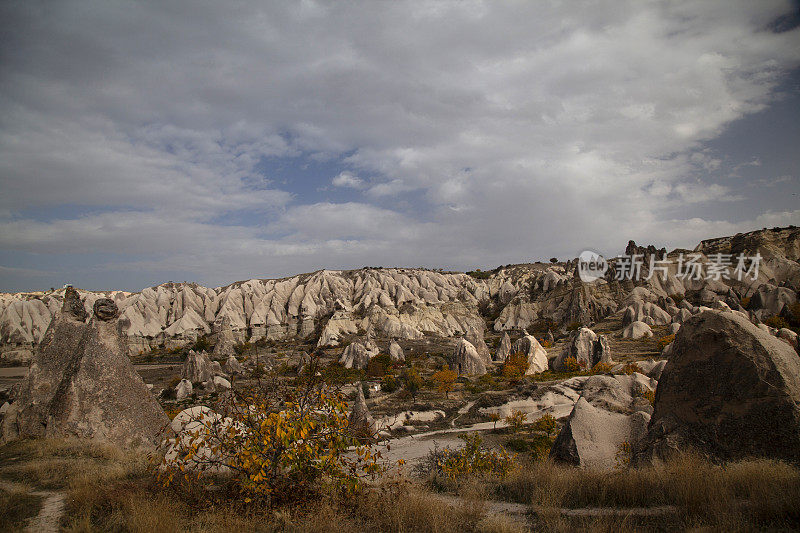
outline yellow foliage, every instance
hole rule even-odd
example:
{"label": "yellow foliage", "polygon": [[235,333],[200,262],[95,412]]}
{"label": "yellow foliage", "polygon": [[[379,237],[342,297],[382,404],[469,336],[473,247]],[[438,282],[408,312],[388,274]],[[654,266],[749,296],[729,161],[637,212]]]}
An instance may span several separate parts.
{"label": "yellow foliage", "polygon": [[234,395],[216,407],[220,417],[197,417],[192,430],[173,438],[173,450],[178,454],[174,460],[164,461],[158,478],[167,487],[176,476],[201,481],[204,473],[213,473],[222,470],[229,470],[243,497],[270,503],[276,497],[299,497],[328,481],[350,493],[360,490],[363,477],[379,474],[383,470],[379,465],[380,454],[368,444],[361,444],[349,427],[346,404],[342,393],[323,384],[312,383],[302,390],[276,389],[274,385],[247,395]]}
{"label": "yellow foliage", "polygon": [[503,365],[503,374],[507,379],[514,380],[519,380],[524,376],[528,369],[529,363],[526,355],[522,353],[511,353],[507,358]]}
{"label": "yellow foliage", "polygon": [[460,436],[466,442],[463,447],[455,451],[444,449],[443,458],[439,461],[438,466],[449,480],[453,481],[476,474],[484,475],[488,474],[504,477],[510,472],[513,466],[513,458],[502,448],[498,451],[487,449],[482,445],[482,438],[477,434]]}
{"label": "yellow foliage", "polygon": [[582,367],[574,357],[566,357],[563,362],[563,367],[565,371],[572,372],[577,372],[583,369]]}
{"label": "yellow foliage", "polygon": [[666,336],[661,337],[658,341],[658,346],[659,350],[663,350],[666,346],[673,342],[675,338],[675,334],[671,334]]}
{"label": "yellow foliage", "polygon": [[532,426],[533,430],[543,432],[549,436],[555,433],[557,426],[557,422],[555,418],[551,414],[547,413],[535,421]]}
{"label": "yellow foliage", "polygon": [[513,432],[518,432],[522,427],[527,419],[527,414],[518,410],[514,410],[504,419]]}
{"label": "yellow foliage", "polygon": [[443,368],[432,376],[433,381],[436,383],[438,392],[443,393],[447,396],[453,389],[457,376],[456,372],[449,369],[448,365],[444,365]]}

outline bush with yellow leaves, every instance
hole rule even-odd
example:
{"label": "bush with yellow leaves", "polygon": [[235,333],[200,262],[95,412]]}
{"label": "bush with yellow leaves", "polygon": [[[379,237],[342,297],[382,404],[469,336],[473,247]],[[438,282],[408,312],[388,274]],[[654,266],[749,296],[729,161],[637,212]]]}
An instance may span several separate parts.
{"label": "bush with yellow leaves", "polygon": [[458,376],[456,372],[449,369],[449,366],[445,364],[442,369],[433,374],[432,378],[437,387],[438,392],[444,393],[447,398],[452,390],[453,390],[455,382]]}
{"label": "bush with yellow leaves", "polygon": [[524,412],[516,410],[513,410],[510,414],[506,416],[505,420],[511,431],[515,433],[521,430],[522,427],[527,419],[527,414]]}
{"label": "bush with yellow leaves", "polygon": [[159,471],[159,479],[166,487],[177,481],[204,484],[214,482],[212,474],[226,473],[232,489],[239,492],[241,500],[248,503],[255,500],[268,505],[289,499],[300,499],[314,494],[331,484],[348,493],[355,493],[361,489],[364,478],[378,475],[383,470],[379,463],[380,453],[349,429],[348,410],[342,393],[318,381],[310,380],[298,388],[285,387],[274,379],[245,394],[233,391],[215,407],[216,412],[206,411],[191,420],[182,433],[171,439],[172,449]]}
{"label": "bush with yellow leaves", "polygon": [[481,436],[477,433],[460,436],[465,442],[464,446],[456,450],[445,448],[442,452],[438,461],[438,469],[451,481],[457,481],[462,478],[474,475],[490,475],[505,477],[512,469],[514,462],[512,457],[503,449],[495,450],[485,447]]}
{"label": "bush with yellow leaves", "polygon": [[583,368],[579,363],[575,357],[568,357],[563,360],[563,369],[567,372],[577,372],[582,370]]}

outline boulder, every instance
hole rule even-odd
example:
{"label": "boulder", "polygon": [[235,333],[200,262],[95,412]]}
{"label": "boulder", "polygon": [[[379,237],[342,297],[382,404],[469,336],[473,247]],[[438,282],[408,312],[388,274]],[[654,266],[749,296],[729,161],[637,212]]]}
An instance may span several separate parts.
{"label": "boulder", "polygon": [[360,437],[371,437],[375,434],[377,427],[375,420],[371,415],[367,406],[365,397],[363,391],[363,386],[360,381],[356,387],[356,398],[350,415],[348,420],[351,431],[356,435]]}
{"label": "boulder", "polygon": [[503,363],[511,352],[512,347],[510,338],[507,332],[505,332],[502,338],[499,346],[497,350],[495,360]]}
{"label": "boulder", "polygon": [[549,328],[548,330],[545,339],[551,346],[555,341],[552,331]]}
{"label": "boulder", "polygon": [[793,331],[787,328],[782,328],[776,333],[778,338],[787,342],[790,346],[796,350],[800,349],[800,345],[798,342],[798,335]]}
{"label": "boulder", "polygon": [[217,375],[213,377],[213,384],[215,388],[224,389],[230,389],[231,385],[229,381],[221,376]]}
{"label": "boulder", "polygon": [[119,312],[113,300],[102,298],[95,301],[92,320],[87,324],[83,322],[76,292],[68,289],[60,316],[51,325],[34,357],[29,375],[25,378],[11,410],[3,421],[3,441],[21,437],[78,437],[109,442],[122,446],[141,446],[151,448],[159,444],[169,420],[129,360],[118,317]]}
{"label": "boulder", "polygon": [[354,341],[345,348],[339,360],[346,368],[365,369],[371,356],[371,354],[363,344]]}
{"label": "boulder", "polygon": [[608,363],[612,362],[610,348],[607,341],[602,335],[598,335],[588,328],[581,328],[571,334],[569,343],[554,362],[554,369],[558,371],[564,371],[564,361],[568,358],[575,358],[576,361],[587,369],[594,367],[598,362]]}
{"label": "boulder", "polygon": [[485,342],[483,331],[476,328],[470,328],[464,338],[472,344],[485,364],[491,364],[491,353]]}
{"label": "boulder", "polygon": [[672,353],[662,372],[655,398],[655,408],[647,435],[634,455],[635,461],[640,463],[666,458],[677,450],[691,447],[718,460],[732,460],[749,456],[759,456],[795,461],[800,457],[800,358],[786,343],[768,334],[736,314],[713,311],[706,311],[684,323],[674,342]]}
{"label": "boulder", "polygon": [[462,338],[458,342],[451,357],[450,364],[450,369],[457,371],[458,375],[482,375],[486,374],[486,367],[482,359],[473,345],[467,340]]}
{"label": "boulder", "polygon": [[785,287],[778,287],[769,283],[765,283],[760,286],[750,299],[748,309],[758,311],[759,316],[764,318],[775,315],[779,315],[785,307],[790,307],[797,302],[797,294],[792,289]]}
{"label": "boulder", "polygon": [[[650,417],[648,412],[637,408],[641,403],[642,398],[638,396],[639,391],[655,389],[655,381],[638,374],[630,376],[591,376],[584,381],[581,395],[551,448],[550,457],[557,461],[584,467],[607,469],[615,467],[624,443],[635,442],[645,434]],[[643,402],[649,408],[649,402]]]}
{"label": "boulder", "polygon": [[183,400],[191,396],[193,392],[193,387],[192,382],[186,379],[182,379],[176,387],[176,399],[179,401]]}
{"label": "boulder", "polygon": [[244,374],[244,368],[235,356],[236,355],[230,355],[226,361],[224,367],[225,371],[232,376]]}
{"label": "boulder", "polygon": [[390,343],[388,351],[390,357],[393,362],[405,362],[405,355],[403,350],[401,346],[393,339]]}
{"label": "boulder", "polygon": [[623,338],[634,339],[640,339],[646,337],[652,337],[653,333],[649,325],[643,322],[636,321],[631,323],[623,329],[622,336]]}
{"label": "boulder", "polygon": [[521,353],[527,356],[528,368],[525,375],[531,375],[546,371],[548,368],[547,352],[533,336],[528,335],[519,339],[513,344],[512,353]]}
{"label": "boulder", "polygon": [[203,351],[199,353],[191,349],[182,368],[181,378],[186,379],[193,383],[200,383],[208,381],[214,376],[214,369],[212,362],[208,356],[207,352]]}
{"label": "boulder", "polygon": [[217,341],[214,347],[212,354],[216,359],[226,359],[235,354],[236,339],[232,329],[230,320],[227,316],[223,316],[221,320],[215,323],[215,332]]}

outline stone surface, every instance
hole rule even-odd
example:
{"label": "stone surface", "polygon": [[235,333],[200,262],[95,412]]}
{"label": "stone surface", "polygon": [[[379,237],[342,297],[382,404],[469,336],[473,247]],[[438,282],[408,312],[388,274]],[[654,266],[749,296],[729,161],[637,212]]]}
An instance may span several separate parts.
{"label": "stone surface", "polygon": [[581,328],[571,334],[569,342],[563,351],[555,360],[553,364],[555,370],[560,371],[564,370],[564,361],[568,358],[575,358],[577,362],[587,369],[592,369],[598,362],[609,363],[612,361],[609,345],[607,341],[602,335],[598,336],[590,328]]}
{"label": "stone surface", "polygon": [[649,325],[643,322],[636,321],[629,324],[623,329],[622,336],[623,338],[632,339],[639,339],[647,337],[652,337],[653,333]]}
{"label": "stone surface", "polygon": [[623,444],[636,442],[645,434],[650,415],[645,409],[650,407],[648,402],[638,402],[641,391],[652,391],[656,385],[655,381],[639,374],[629,376],[590,376],[584,381],[581,394],[552,447],[550,455],[554,460],[579,466],[604,469],[610,469],[616,466]]}
{"label": "stone surface", "polygon": [[130,362],[119,322],[116,306],[112,300],[100,299],[94,305],[95,314],[88,325],[84,323],[73,305],[67,305],[45,336],[46,340],[36,355],[29,375],[24,381],[11,413],[3,421],[3,440],[19,437],[35,436],[84,438],[112,442],[119,445],[153,447],[159,444],[169,421],[164,412]]}
{"label": "stone surface", "polygon": [[360,381],[356,387],[356,398],[351,412],[348,419],[350,429],[357,435],[361,437],[372,437],[375,433],[377,428],[376,423],[369,411],[363,391],[363,387]]}
{"label": "stone surface", "polygon": [[511,352],[524,354],[527,358],[528,364],[526,375],[531,375],[546,371],[548,368],[547,352],[533,336],[527,335],[514,342]]}
{"label": "stone surface", "polygon": [[388,351],[390,357],[393,362],[405,362],[405,355],[403,350],[401,346],[393,339],[390,343]]}
{"label": "stone surface", "polygon": [[235,349],[237,342],[231,324],[230,318],[224,315],[220,321],[214,323],[214,327],[216,338],[216,342],[212,354],[216,359],[225,359],[236,354]]}
{"label": "stone surface", "polygon": [[800,358],[786,343],[768,334],[738,315],[717,311],[706,311],[684,323],[674,342],[672,353],[662,372],[655,398],[655,408],[647,436],[635,454],[636,462],[646,462],[667,457],[677,450],[692,447],[715,458],[726,460],[754,455],[790,460],[800,458]]}
{"label": "stone surface", "polygon": [[186,379],[182,379],[176,387],[176,399],[179,401],[183,400],[191,396],[193,392],[193,387],[192,382]]}
{"label": "stone surface", "polygon": [[202,383],[208,381],[213,377],[214,373],[212,362],[205,351],[197,352],[191,349],[182,368],[181,379],[186,379],[193,383]]}
{"label": "stone surface", "polygon": [[236,355],[230,355],[227,359],[224,366],[224,370],[231,376],[244,374],[244,368],[235,356]]}
{"label": "stone surface", "polygon": [[511,352],[512,346],[510,338],[507,332],[504,333],[499,346],[497,350],[495,360],[503,363]]}
{"label": "stone surface", "polygon": [[486,367],[483,360],[473,345],[467,340],[462,338],[457,343],[450,359],[449,365],[451,370],[455,370],[460,375],[472,375],[477,376],[486,374]]}
{"label": "stone surface", "polygon": [[373,355],[363,344],[356,342],[351,342],[344,350],[339,360],[346,368],[364,369]]}

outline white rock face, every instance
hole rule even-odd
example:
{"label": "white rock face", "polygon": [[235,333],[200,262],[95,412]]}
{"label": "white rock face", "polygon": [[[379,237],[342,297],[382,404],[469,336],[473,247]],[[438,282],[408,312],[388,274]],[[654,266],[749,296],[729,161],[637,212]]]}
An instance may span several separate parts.
{"label": "white rock face", "polygon": [[611,358],[610,349],[607,342],[604,337],[595,333],[591,329],[583,327],[571,334],[570,342],[554,362],[554,369],[560,371],[564,369],[564,361],[568,358],[573,358],[585,368],[590,369],[600,362],[607,363],[611,363]]}
{"label": "white rock face", "polygon": [[643,322],[637,322],[639,321],[628,324],[623,330],[622,334],[623,338],[636,339],[640,339],[646,337],[652,337],[653,333],[649,325]]}
{"label": "white rock face", "polygon": [[623,325],[627,325],[633,322],[643,322],[649,325],[664,325],[668,324],[672,321],[672,317],[665,311],[653,303],[640,301],[635,303],[627,308],[623,317]]}
{"label": "white rock face", "polygon": [[496,360],[503,363],[511,352],[512,346],[510,338],[506,331],[503,336],[500,344],[497,351],[496,356]]}
{"label": "white rock face", "polygon": [[345,348],[339,360],[346,368],[365,369],[371,357],[377,354],[369,350],[362,344],[357,342],[353,342]]}
{"label": "white rock face", "polygon": [[612,469],[624,441],[633,445],[645,436],[652,408],[648,402],[639,397],[640,393],[654,390],[657,382],[640,374],[634,374],[630,376],[591,376],[584,382],[581,394],[554,444],[550,454],[552,458],[578,466],[606,469]]}
{"label": "white rock face", "polygon": [[546,371],[548,367],[547,351],[541,345],[535,337],[528,335],[519,339],[513,344],[512,353],[521,353],[526,355],[528,363],[528,369],[525,375],[531,375]]}
{"label": "white rock face", "polygon": [[401,346],[394,340],[392,340],[389,346],[389,353],[390,357],[393,362],[405,362],[405,355],[403,350]]}
{"label": "white rock face", "polygon": [[467,340],[462,338],[457,343],[450,361],[450,369],[456,371],[459,375],[471,375],[478,376],[486,374],[486,367],[483,360],[473,345]]}
{"label": "white rock face", "polygon": [[176,399],[180,401],[186,399],[192,395],[193,389],[192,382],[186,379],[182,379],[178,384],[176,388]]}
{"label": "white rock face", "polygon": [[191,349],[182,368],[182,379],[186,379],[193,383],[200,383],[208,381],[214,376],[214,369],[210,359],[205,351],[198,353]]}
{"label": "white rock face", "polygon": [[226,361],[224,368],[227,373],[232,376],[239,375],[244,373],[244,368],[238,360],[234,355],[230,355]]}
{"label": "white rock face", "polygon": [[213,383],[215,388],[224,389],[230,389],[231,385],[229,381],[223,377],[218,375],[213,377]]}

